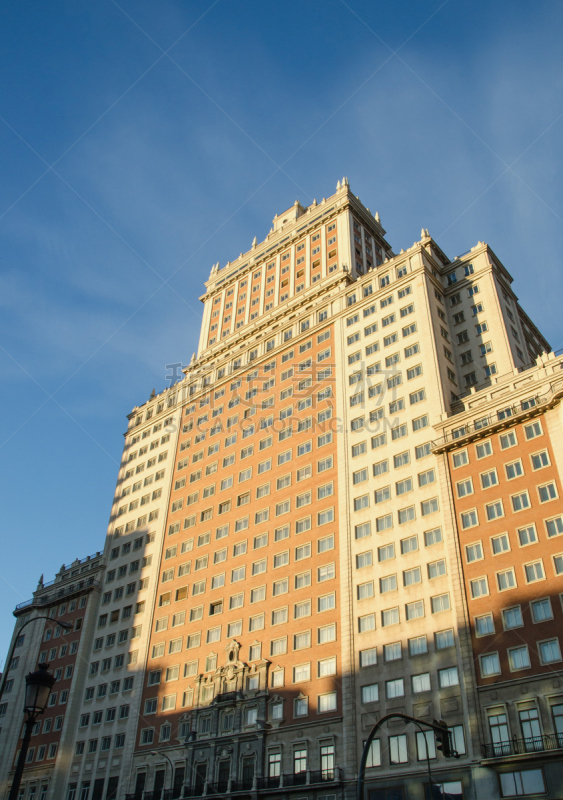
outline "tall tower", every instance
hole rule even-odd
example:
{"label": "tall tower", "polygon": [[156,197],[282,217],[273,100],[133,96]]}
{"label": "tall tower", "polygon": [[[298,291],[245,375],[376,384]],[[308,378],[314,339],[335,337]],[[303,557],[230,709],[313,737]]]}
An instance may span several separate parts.
{"label": "tall tower", "polygon": [[550,348],[518,304],[508,272],[486,244],[480,243],[463,256],[450,261],[424,228],[414,246],[394,254],[379,220],[352,194],[345,178],[332,197],[305,208],[298,203],[276,217],[267,238],[223,268],[213,267],[202,299],[204,311],[198,350],[179,383],[131,412],[104,554],[105,569],[75,712],[73,749],[66,752],[66,800],[102,800],[197,796],[332,798],[353,796],[363,743],[376,719],[393,711],[449,723],[459,759],[449,762],[436,752],[433,736],[401,724],[383,729],[369,751],[367,782],[375,800],[423,798],[428,759],[443,794],[468,797],[479,780],[490,794],[495,769],[482,766],[482,745],[488,734],[480,705],[484,680],[476,665],[481,652],[468,597],[470,575],[460,543],[459,522],[465,503],[454,492],[448,458],[453,458],[455,418],[472,427],[469,410],[482,401],[495,405],[497,386],[516,393],[515,376],[537,374],[536,359]]}

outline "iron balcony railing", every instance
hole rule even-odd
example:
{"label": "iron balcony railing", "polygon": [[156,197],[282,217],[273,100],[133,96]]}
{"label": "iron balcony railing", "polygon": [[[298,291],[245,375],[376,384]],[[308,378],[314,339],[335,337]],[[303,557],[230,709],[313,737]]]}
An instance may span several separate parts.
{"label": "iron balcony railing", "polygon": [[[338,782],[341,780],[340,769],[336,767],[331,769],[306,771],[293,774],[284,774],[276,776],[267,776],[251,778],[245,778],[241,780],[232,779],[227,783],[208,783],[192,787],[184,787],[182,794],[177,796],[184,798],[190,798],[206,796],[230,795],[240,792],[248,792],[254,789],[260,791],[277,790],[281,789]],[[176,795],[167,794],[163,792],[161,796],[152,792],[147,792],[138,796],[133,794],[127,795],[125,800],[175,800]]]}
{"label": "iron balcony railing", "polygon": [[100,586],[100,581],[92,577],[81,580],[55,591],[50,592],[49,594],[37,596],[30,600],[22,602],[16,606],[16,611],[20,610],[27,607],[41,607],[50,604],[76,592],[88,588]]}
{"label": "iron balcony railing", "polygon": [[523,738],[515,738],[505,741],[494,743],[481,744],[484,759],[485,758],[496,758],[557,750],[563,748],[563,733],[556,734],[545,734]]}
{"label": "iron balcony railing", "polygon": [[537,395],[519,403],[506,406],[496,412],[485,415],[481,418],[454,428],[450,431],[445,432],[444,436],[432,442],[432,449],[435,451],[469,435],[485,432],[492,428],[502,427],[503,424],[513,424],[530,414],[535,409],[548,406],[563,391],[563,383],[559,381],[553,383],[547,393],[541,396]]}

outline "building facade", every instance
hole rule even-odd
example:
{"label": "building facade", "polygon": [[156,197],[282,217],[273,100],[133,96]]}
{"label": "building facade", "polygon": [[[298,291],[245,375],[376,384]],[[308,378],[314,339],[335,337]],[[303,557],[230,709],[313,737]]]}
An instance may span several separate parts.
{"label": "building facade", "polygon": [[[393,711],[428,721],[442,718],[450,726],[458,759],[446,759],[437,751],[433,735],[396,720],[380,731],[370,750],[365,784],[372,800],[422,800],[430,795],[428,772],[443,797],[506,797],[535,793],[557,798],[563,699],[558,694],[561,559],[556,538],[563,530],[561,513],[558,373],[562,364],[519,305],[508,271],[483,242],[461,257],[450,261],[424,229],[414,246],[394,254],[379,220],[351,192],[345,178],[332,197],[305,208],[298,203],[277,217],[266,239],[223,268],[215,264],[205,288],[200,344],[181,381],[131,412],[103,558],[103,572],[81,664],[72,728],[61,764],[44,783],[45,797],[69,800],[138,800],[209,795],[330,800],[354,796],[360,756],[372,725]],[[31,795],[31,758],[22,800]],[[4,718],[20,712],[9,702]]]}

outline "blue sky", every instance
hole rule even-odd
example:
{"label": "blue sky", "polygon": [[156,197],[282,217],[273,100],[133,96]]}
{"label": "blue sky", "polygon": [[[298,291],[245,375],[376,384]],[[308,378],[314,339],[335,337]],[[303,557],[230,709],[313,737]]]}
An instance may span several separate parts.
{"label": "blue sky", "polygon": [[21,1],[0,10],[0,146],[4,155],[0,185],[0,367],[3,384],[3,413],[0,421],[3,557],[0,569],[0,652],[6,653],[14,605],[30,597],[41,572],[49,581],[61,564],[102,549],[122,445],[126,413],[165,386],[165,364],[188,361],[196,348],[201,312],[199,297],[213,262],[226,263],[268,232],[273,216],[299,199],[304,205],[334,193],[337,180],[346,175],[355,194],[380,216],[394,250],[410,247],[425,226],[451,258],[487,240],[512,274],[522,304],[555,348],[563,346],[560,300],[563,288],[559,259],[562,250],[563,52],[560,46],[563,5],[558,2],[368,2],[364,0],[289,0],[281,5],[248,0],[125,0],[90,3]]}

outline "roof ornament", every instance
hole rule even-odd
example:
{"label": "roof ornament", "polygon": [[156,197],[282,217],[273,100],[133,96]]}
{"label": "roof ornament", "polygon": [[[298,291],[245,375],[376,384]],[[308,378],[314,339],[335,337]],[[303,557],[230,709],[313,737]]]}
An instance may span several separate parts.
{"label": "roof ornament", "polygon": [[154,399],[156,395],[156,391],[155,388],[153,388],[150,395],[150,400]]}
{"label": "roof ornament", "polygon": [[342,186],[350,187],[349,186],[349,181],[347,177],[344,177],[342,180]]}
{"label": "roof ornament", "polygon": [[257,246],[257,237],[255,236],[252,243],[252,249],[255,249]]}
{"label": "roof ornament", "polygon": [[338,180],[336,187],[337,192],[339,189],[340,191],[341,185],[340,180]]}
{"label": "roof ornament", "polygon": [[376,211],[375,216],[375,218],[376,222],[380,223],[380,219],[379,212]]}

